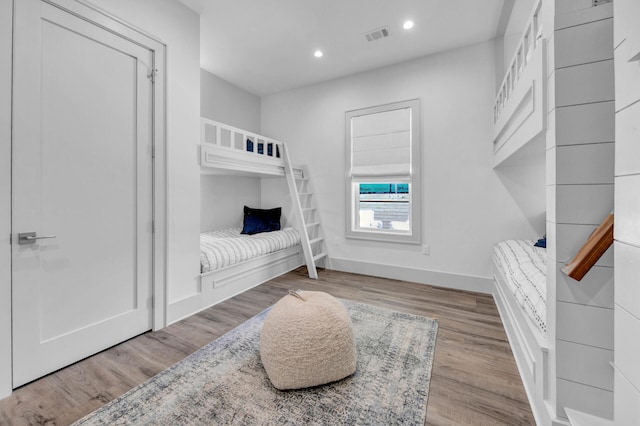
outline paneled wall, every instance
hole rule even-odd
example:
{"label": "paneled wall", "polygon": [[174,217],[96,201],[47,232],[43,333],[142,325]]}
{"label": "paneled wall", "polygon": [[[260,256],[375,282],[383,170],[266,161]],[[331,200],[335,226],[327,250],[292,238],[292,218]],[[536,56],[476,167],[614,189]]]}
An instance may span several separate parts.
{"label": "paneled wall", "polygon": [[548,309],[551,328],[549,338],[552,344],[552,375],[555,409],[558,418],[566,418],[565,407],[609,419],[613,418],[613,370],[610,365],[614,355],[614,309],[613,250],[609,249],[580,283],[563,274],[559,269],[575,255],[590,234],[613,209],[614,195],[614,110],[613,16],[612,4],[591,8],[591,2],[561,2],[556,2],[554,34],[549,43],[548,82],[547,193],[548,273]]}
{"label": "paneled wall", "polygon": [[616,114],[615,199],[615,280],[616,284],[615,301],[615,387],[614,410],[616,424],[625,425],[638,424],[640,417],[640,237],[640,27],[640,3],[636,0],[615,0],[615,33],[614,37],[615,55],[616,98],[615,107]]}

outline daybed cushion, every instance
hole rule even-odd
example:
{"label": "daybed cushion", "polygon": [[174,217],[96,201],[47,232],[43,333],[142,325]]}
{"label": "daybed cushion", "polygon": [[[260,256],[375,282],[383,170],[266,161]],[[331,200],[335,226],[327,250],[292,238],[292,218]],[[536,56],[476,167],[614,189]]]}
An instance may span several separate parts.
{"label": "daybed cushion", "polygon": [[259,233],[277,231],[281,229],[280,219],[281,217],[281,209],[280,207],[272,209],[257,209],[244,206],[243,228],[241,233],[251,235]]}
{"label": "daybed cushion", "polygon": [[260,256],[295,246],[301,242],[297,230],[290,228],[272,232],[252,235],[242,235],[240,227],[208,232],[200,234],[200,247],[201,273],[205,273]]}
{"label": "daybed cushion", "polygon": [[350,316],[343,304],[329,294],[323,292],[305,291],[298,290],[280,300],[272,307],[264,321],[260,339],[260,356],[266,372],[274,387],[281,390],[306,388],[321,385],[342,379],[354,373],[356,369],[357,354]]}
{"label": "daybed cushion", "polygon": [[495,247],[494,256],[496,266],[500,269],[505,280],[516,300],[524,312],[538,327],[542,332],[546,332],[546,252],[545,248],[534,247],[535,241],[529,240],[509,240],[498,243]]}

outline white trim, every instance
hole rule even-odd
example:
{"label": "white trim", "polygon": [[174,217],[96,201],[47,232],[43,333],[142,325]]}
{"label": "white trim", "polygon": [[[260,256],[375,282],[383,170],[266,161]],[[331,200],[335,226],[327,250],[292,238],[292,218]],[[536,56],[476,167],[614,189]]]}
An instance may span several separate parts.
{"label": "white trim", "polygon": [[174,302],[169,303],[167,317],[169,325],[194,314],[207,308],[202,301],[203,297],[201,292],[197,293]]}
{"label": "white trim", "polygon": [[0,0],[0,58],[4,58],[0,62],[0,399],[10,395],[12,391],[12,348],[11,297],[11,247],[9,243],[9,238],[11,231],[11,147],[12,93],[12,54],[13,0]]}
{"label": "white trim", "polygon": [[[345,143],[346,161],[345,165],[346,229],[345,234],[346,238],[410,244],[420,244],[422,236],[421,226],[422,208],[421,150],[422,140],[420,118],[420,98],[403,101],[345,112]],[[361,116],[396,110],[401,109],[411,109],[411,159],[409,175],[400,177],[388,175],[387,177],[377,175],[365,176],[353,176],[352,129],[352,119]],[[380,182],[382,181],[391,183],[398,182],[408,182],[410,186],[410,232],[377,231],[372,228],[360,228],[358,224],[358,197],[354,190],[354,182]]]}
{"label": "white trim", "polygon": [[305,264],[300,244],[295,246],[275,252],[204,274],[200,275],[200,292],[169,304],[168,309],[168,322],[173,323],[244,292],[263,283],[299,267]]}
{"label": "white trim", "polygon": [[168,174],[167,165],[167,103],[166,99],[167,85],[167,58],[165,45],[157,44],[154,53],[154,62],[153,67],[156,71],[154,97],[154,120],[153,124],[154,136],[153,191],[154,232],[153,259],[153,329],[157,330],[167,326],[167,237],[168,233],[167,206],[167,178]]}
{"label": "white trim", "polygon": [[82,4],[112,20],[117,22],[121,24],[125,27],[133,30],[144,36],[157,42],[163,45],[167,45],[161,38],[142,29],[128,22],[123,20],[116,16],[112,14],[108,11],[98,6],[93,4],[90,0],[74,0],[77,2]]}
{"label": "white trim", "polygon": [[146,48],[153,50],[153,45],[157,44],[165,46],[166,44],[156,37],[121,19],[86,0],[40,0],[62,9],[72,14],[95,24],[128,40]]}
{"label": "white trim", "polygon": [[359,261],[341,258],[336,258],[332,257],[330,260],[330,269],[339,271],[400,280],[417,283],[447,288],[490,294],[492,293],[493,280],[489,278],[435,271],[392,265]]}

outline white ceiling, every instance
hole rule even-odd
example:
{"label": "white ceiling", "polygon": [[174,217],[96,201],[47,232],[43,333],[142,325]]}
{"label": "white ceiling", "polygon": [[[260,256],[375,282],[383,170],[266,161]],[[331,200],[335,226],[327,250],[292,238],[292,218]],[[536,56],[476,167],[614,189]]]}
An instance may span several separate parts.
{"label": "white ceiling", "polygon": [[[201,67],[206,70],[254,94],[261,96],[332,79],[495,38],[500,23],[504,0],[179,0],[201,15]],[[386,25],[390,28],[390,37],[372,42],[366,40],[364,33]],[[402,25],[406,19],[411,19],[416,23],[412,30],[403,30]],[[325,57],[318,59],[312,55],[315,49],[322,49]]]}

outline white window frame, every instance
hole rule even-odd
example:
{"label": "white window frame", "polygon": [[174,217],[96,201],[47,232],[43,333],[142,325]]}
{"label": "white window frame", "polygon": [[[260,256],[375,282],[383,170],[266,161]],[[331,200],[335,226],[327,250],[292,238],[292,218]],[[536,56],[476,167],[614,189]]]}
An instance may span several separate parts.
{"label": "white window frame", "polygon": [[[422,235],[421,228],[421,148],[420,113],[420,99],[403,101],[345,112],[346,172],[346,238],[410,244],[420,244]],[[410,109],[411,117],[411,125],[410,171],[408,176],[383,175],[365,176],[352,176],[353,158],[352,119],[361,116],[398,110],[401,109]],[[367,228],[359,228],[359,183],[386,183],[409,183],[410,203],[410,232]]]}

